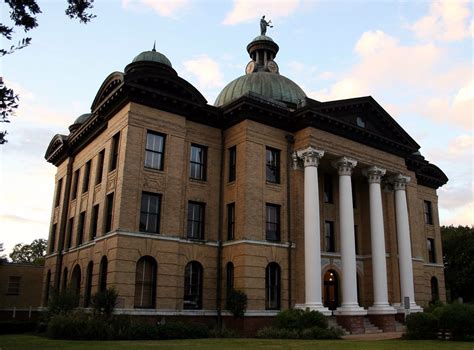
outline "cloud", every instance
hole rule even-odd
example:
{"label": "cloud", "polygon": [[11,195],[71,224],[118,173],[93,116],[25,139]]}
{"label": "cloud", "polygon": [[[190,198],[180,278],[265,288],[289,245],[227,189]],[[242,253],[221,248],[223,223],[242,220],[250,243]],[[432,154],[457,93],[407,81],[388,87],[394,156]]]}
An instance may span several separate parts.
{"label": "cloud", "polygon": [[433,2],[430,7],[429,14],[421,18],[409,27],[414,33],[417,38],[427,40],[456,41],[461,40],[472,35],[472,31],[473,21],[469,22],[470,16],[470,6],[471,2],[467,1],[443,1],[439,0]]}
{"label": "cloud", "polygon": [[258,5],[255,1],[247,0],[234,0],[232,9],[226,16],[223,22],[226,25],[233,25],[254,20],[261,17],[262,13],[259,9],[267,9],[265,12],[267,19],[275,19],[289,16],[297,10],[302,5],[302,1],[298,0],[263,0],[258,2]]}
{"label": "cloud", "polygon": [[224,85],[222,72],[218,63],[207,55],[202,55],[198,57],[193,59],[187,60],[183,62],[184,68],[184,75],[190,76],[197,79],[198,88],[205,89],[221,88]]}
{"label": "cloud", "polygon": [[135,9],[133,10],[150,8],[161,16],[175,18],[181,11],[189,6],[191,2],[190,0],[122,0],[122,7],[126,9]]}

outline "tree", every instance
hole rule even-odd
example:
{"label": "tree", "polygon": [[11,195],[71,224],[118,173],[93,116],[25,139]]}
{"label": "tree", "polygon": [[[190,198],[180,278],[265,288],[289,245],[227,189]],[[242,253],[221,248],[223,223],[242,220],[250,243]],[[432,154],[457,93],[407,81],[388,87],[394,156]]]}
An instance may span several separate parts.
{"label": "tree", "polygon": [[[10,9],[10,19],[14,22],[10,25],[6,25],[0,22],[0,35],[5,39],[9,41],[13,40],[13,34],[16,28],[22,30],[26,33],[39,25],[36,16],[42,12],[36,0],[4,0]],[[13,115],[18,106],[19,97],[10,89],[0,80],[0,123],[9,123],[9,117]],[[87,12],[93,8],[93,4],[94,0],[67,0],[68,5],[65,11],[66,15],[72,19],[77,19],[82,23],[87,23],[97,16]],[[12,45],[8,48],[0,48],[0,57],[10,54],[26,47],[31,44],[31,37],[25,37],[18,40],[17,44]],[[4,144],[8,141],[4,138],[8,131],[0,131],[0,145]]]}
{"label": "tree", "polygon": [[14,246],[12,253],[10,253],[10,257],[14,263],[26,263],[43,266],[45,262],[46,251],[47,245],[47,240],[43,239],[35,239],[31,244],[27,244],[19,243]]}
{"label": "tree", "polygon": [[467,302],[474,302],[474,227],[462,226],[442,226],[441,231],[443,246],[443,258],[445,270],[445,281],[447,290],[450,292],[450,299],[454,300],[461,297]]}
{"label": "tree", "polygon": [[4,262],[7,262],[7,258],[5,254],[3,254],[4,249],[3,244],[4,243],[0,243],[0,264]]}

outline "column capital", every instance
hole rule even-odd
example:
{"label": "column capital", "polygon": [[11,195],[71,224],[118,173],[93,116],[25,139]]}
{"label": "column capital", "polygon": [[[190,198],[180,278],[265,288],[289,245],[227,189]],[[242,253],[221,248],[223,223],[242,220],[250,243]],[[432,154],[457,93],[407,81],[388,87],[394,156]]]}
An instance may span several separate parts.
{"label": "column capital", "polygon": [[385,174],[387,170],[383,168],[378,166],[371,166],[371,167],[364,169],[363,169],[362,173],[368,178],[368,182],[371,183],[376,183],[380,184],[382,178]]}
{"label": "column capital", "polygon": [[325,152],[323,150],[319,150],[311,146],[307,148],[296,152],[297,157],[301,158],[303,160],[305,168],[306,167],[311,166],[316,168],[319,164],[319,160],[323,157]]}
{"label": "column capital", "polygon": [[352,173],[353,168],[357,165],[357,161],[354,159],[347,157],[344,156],[332,162],[333,167],[334,167],[339,170],[338,171],[339,176],[350,176]]}
{"label": "column capital", "polygon": [[395,192],[396,191],[399,190],[403,190],[403,192],[406,188],[406,185],[410,182],[411,178],[408,176],[402,174],[398,174],[396,175],[391,177],[391,182],[393,183]]}

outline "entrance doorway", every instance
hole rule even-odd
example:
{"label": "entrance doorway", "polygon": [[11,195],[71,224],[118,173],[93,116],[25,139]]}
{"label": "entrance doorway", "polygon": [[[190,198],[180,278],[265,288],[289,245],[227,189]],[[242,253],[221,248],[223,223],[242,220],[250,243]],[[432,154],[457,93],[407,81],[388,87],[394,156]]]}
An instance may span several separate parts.
{"label": "entrance doorway", "polygon": [[324,306],[330,310],[334,310],[340,306],[339,295],[339,279],[337,274],[335,270],[328,270],[324,276]]}

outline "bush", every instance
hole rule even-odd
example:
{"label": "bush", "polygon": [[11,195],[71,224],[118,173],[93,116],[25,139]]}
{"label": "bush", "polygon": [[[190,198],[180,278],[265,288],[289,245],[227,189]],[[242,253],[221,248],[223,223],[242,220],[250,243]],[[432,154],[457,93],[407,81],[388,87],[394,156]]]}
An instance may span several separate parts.
{"label": "bush", "polygon": [[300,331],[307,328],[318,327],[323,329],[327,329],[328,325],[327,318],[321,313],[317,311],[313,311],[297,309],[291,309],[279,312],[275,320],[274,325],[276,328],[285,329],[296,330]]}
{"label": "bush", "polygon": [[128,331],[128,339],[133,340],[149,340],[158,339],[158,327],[152,324],[144,323],[132,323],[129,328]]}
{"label": "bush", "polygon": [[36,322],[28,321],[1,321],[0,324],[0,334],[15,334],[26,333],[35,331],[37,325]]}
{"label": "bush", "polygon": [[105,290],[97,292],[92,296],[91,303],[95,314],[110,316],[112,314],[115,307],[117,303],[118,293],[114,288],[109,288]]}
{"label": "bush", "polygon": [[341,338],[342,334],[342,330],[334,328],[324,329],[325,328],[315,327],[303,329],[300,333],[300,338],[303,339],[337,339]]}
{"label": "bush", "polygon": [[226,303],[226,309],[232,313],[234,317],[243,317],[245,313],[247,306],[247,295],[243,292],[239,290],[236,290],[232,288],[228,294],[227,296]]}
{"label": "bush", "polygon": [[209,338],[209,330],[207,326],[200,324],[187,324],[179,322],[170,322],[157,326],[158,339],[186,339]]}
{"label": "bush", "polygon": [[433,314],[429,313],[416,313],[408,315],[406,322],[406,337],[409,339],[437,339],[438,324],[438,320]]}
{"label": "bush", "polygon": [[75,291],[71,289],[67,289],[60,292],[52,289],[50,297],[48,301],[47,312],[47,319],[55,315],[62,314],[67,314],[71,312],[77,307],[79,301],[79,297]]}
{"label": "bush", "polygon": [[240,333],[236,330],[223,327],[221,330],[214,328],[209,331],[209,337],[214,338],[239,338],[241,337]]}
{"label": "bush", "polygon": [[439,325],[441,329],[448,330],[450,331],[453,340],[469,340],[474,339],[474,305],[470,304],[451,304],[445,306],[439,312]]}
{"label": "bush", "polygon": [[272,339],[299,339],[300,335],[298,331],[294,329],[279,328],[273,327],[266,327],[259,330],[258,330],[257,334],[257,338]]}

